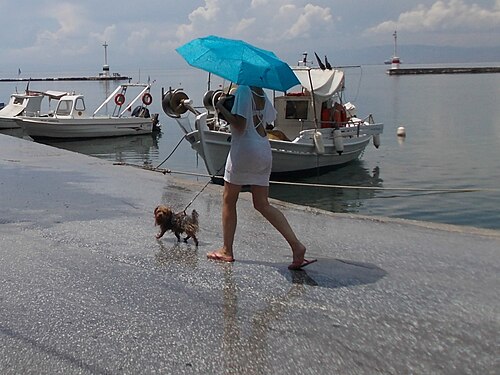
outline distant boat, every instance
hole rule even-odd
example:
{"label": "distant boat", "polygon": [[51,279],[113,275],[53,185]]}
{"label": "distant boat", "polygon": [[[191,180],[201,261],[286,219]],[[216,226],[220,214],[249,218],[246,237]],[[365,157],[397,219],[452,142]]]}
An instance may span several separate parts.
{"label": "distant boat", "polygon": [[[151,84],[122,84],[91,114],[87,114],[83,95],[66,95],[61,97],[54,113],[49,116],[35,116],[31,117],[21,116],[15,117],[15,121],[23,128],[27,134],[33,138],[92,138],[147,134],[151,134],[157,125],[157,115],[151,117],[148,108],[152,101],[150,90]],[[109,103],[114,105],[113,114],[98,114]],[[126,105],[125,93],[132,88],[140,92],[130,95],[133,99]],[[142,98],[142,103],[132,111],[132,105]]]}
{"label": "distant boat", "polygon": [[0,110],[0,129],[11,129],[20,128],[15,119],[20,116],[31,117],[41,115],[41,104],[44,97],[48,97],[51,100],[58,100],[63,96],[68,94],[66,92],[50,91],[43,92],[37,91],[31,91],[27,89],[24,93],[13,93],[10,97],[9,103]]}
{"label": "distant boat", "polygon": [[389,64],[398,65],[402,62],[401,61],[400,57],[398,57],[397,52],[397,31],[394,31],[393,35],[394,39],[394,51],[393,56],[389,59],[384,61],[385,64]]}

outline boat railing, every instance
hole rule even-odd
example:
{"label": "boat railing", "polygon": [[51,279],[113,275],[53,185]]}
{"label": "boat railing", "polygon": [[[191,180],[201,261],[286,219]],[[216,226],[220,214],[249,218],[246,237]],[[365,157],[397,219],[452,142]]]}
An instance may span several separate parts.
{"label": "boat railing", "polygon": [[325,133],[332,132],[330,135],[334,135],[333,131],[337,129],[341,131],[341,137],[358,137],[363,136],[366,134],[377,134],[381,133],[381,124],[376,124],[371,114],[361,119],[354,117],[345,122],[340,123],[332,121],[321,121],[319,127],[315,126],[314,121],[300,120],[301,126],[298,134],[303,134],[313,132],[319,130]]}
{"label": "boat railing", "polygon": [[142,87],[142,89],[138,95],[119,113],[119,117],[120,117],[131,108],[134,103],[140,98],[141,98],[144,93],[149,92],[150,88],[151,88],[151,84],[136,84],[130,83],[132,84],[125,84],[119,85],[95,111],[94,111],[92,116],[94,116],[108,103],[113,100],[116,100],[116,95],[125,93],[128,87]]}

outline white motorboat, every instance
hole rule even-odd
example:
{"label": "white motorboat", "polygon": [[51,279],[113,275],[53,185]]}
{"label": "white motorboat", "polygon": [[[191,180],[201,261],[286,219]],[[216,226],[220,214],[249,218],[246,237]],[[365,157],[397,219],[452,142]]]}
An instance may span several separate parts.
{"label": "white motorboat", "polygon": [[15,93],[10,96],[9,103],[0,110],[0,129],[15,129],[20,127],[16,121],[16,117],[20,116],[29,117],[40,116],[43,98],[47,97],[49,100],[58,100],[63,96],[68,94],[66,92],[48,91],[44,92],[27,90],[23,93]]}
{"label": "white motorboat", "polygon": [[[309,67],[305,57],[303,64],[292,68],[302,85],[297,92],[288,92],[274,98],[274,105],[278,113],[273,128],[267,130],[273,156],[272,173],[274,178],[285,178],[296,172],[317,172],[350,162],[359,158],[370,141],[378,148],[383,130],[383,123],[375,123],[371,114],[363,118],[357,117],[355,106],[351,103],[343,103],[342,98],[344,87],[344,72],[339,69],[325,69]],[[185,134],[185,138],[204,160],[208,173],[212,176],[223,175],[225,162],[229,151],[231,138],[228,124],[220,118],[215,108],[215,104],[222,91],[207,91],[203,99],[204,110],[200,111],[181,89],[167,91],[162,97],[162,106],[165,113],[176,120]]]}
{"label": "white motorboat", "polygon": [[[17,123],[22,126],[27,134],[34,138],[63,138],[67,139],[82,138],[112,137],[118,136],[148,134],[152,132],[157,123],[158,115],[150,115],[148,107],[152,101],[152,97],[150,93],[151,84],[133,84],[128,83],[119,85],[93,113],[89,115],[85,105],[84,96],[80,94],[66,95],[61,97],[53,114],[47,116],[23,117],[16,117]],[[112,114],[101,114],[109,102],[114,108]],[[130,101],[126,99],[127,90],[135,90]],[[132,110],[132,108],[139,99],[143,102]]]}

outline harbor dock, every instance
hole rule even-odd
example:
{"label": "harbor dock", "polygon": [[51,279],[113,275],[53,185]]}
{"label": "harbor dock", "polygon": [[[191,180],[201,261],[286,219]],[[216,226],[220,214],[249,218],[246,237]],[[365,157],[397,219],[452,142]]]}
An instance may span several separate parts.
{"label": "harbor dock", "polygon": [[32,82],[55,81],[109,81],[126,80],[130,81],[129,77],[118,75],[120,74],[115,74],[111,75],[87,76],[61,77],[30,78],[0,78],[0,82],[25,82],[29,81]]}
{"label": "harbor dock", "polygon": [[490,73],[500,73],[500,67],[441,67],[419,68],[401,68],[392,68],[387,70],[387,74],[392,75],[409,75],[432,74],[467,74]]}
{"label": "harbor dock", "polygon": [[[280,235],[253,207],[250,193],[242,193],[239,200],[234,264],[206,260],[206,254],[222,244],[221,211],[222,187],[211,183],[199,194],[209,177],[183,178],[112,162],[0,134],[0,187],[2,203],[0,210],[0,374],[375,374],[498,374],[500,231],[386,218],[333,213],[274,200],[309,250],[306,257],[319,259],[301,271],[288,271],[292,253]],[[195,208],[200,216],[199,246],[177,241],[172,232],[157,241],[152,211],[159,204],[168,204],[180,212],[194,198],[188,212]]]}

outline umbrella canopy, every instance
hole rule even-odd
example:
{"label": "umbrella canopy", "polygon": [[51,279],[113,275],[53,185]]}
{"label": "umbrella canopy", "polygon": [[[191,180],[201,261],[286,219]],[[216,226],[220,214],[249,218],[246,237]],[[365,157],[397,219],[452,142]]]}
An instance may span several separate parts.
{"label": "umbrella canopy", "polygon": [[291,87],[301,83],[288,65],[277,57],[273,52],[261,49],[243,41],[213,36],[208,36],[201,38],[195,39],[176,49],[179,54],[192,66],[207,71],[240,85],[254,86],[281,91],[285,91]]}

